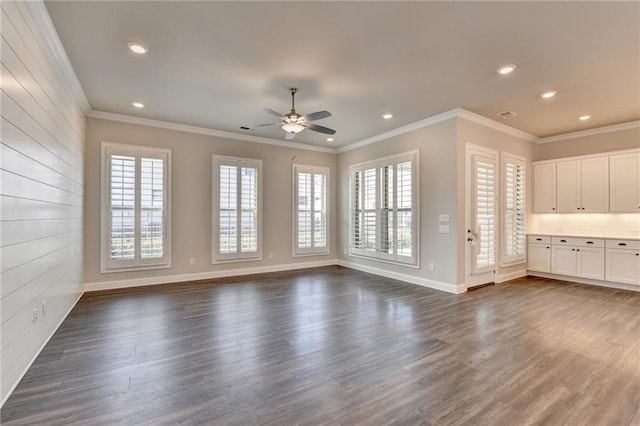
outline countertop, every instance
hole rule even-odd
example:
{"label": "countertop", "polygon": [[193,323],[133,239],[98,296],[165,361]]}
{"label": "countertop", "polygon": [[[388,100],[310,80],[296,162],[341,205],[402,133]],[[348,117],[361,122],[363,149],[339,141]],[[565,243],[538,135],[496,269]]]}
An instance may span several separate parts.
{"label": "countertop", "polygon": [[625,240],[640,241],[640,237],[634,236],[620,236],[616,235],[598,236],[583,234],[559,233],[527,233],[528,236],[540,236],[561,237],[584,238],[594,239],[617,240]]}

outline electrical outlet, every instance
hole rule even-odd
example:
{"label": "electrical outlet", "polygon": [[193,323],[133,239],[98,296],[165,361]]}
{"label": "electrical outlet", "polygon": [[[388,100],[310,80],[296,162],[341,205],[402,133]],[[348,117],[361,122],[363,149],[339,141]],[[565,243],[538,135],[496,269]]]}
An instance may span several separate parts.
{"label": "electrical outlet", "polygon": [[191,266],[195,266],[196,264],[196,259],[194,258],[190,258],[189,261],[189,265]]}
{"label": "electrical outlet", "polygon": [[38,309],[36,308],[33,309],[33,314],[32,323],[35,324],[37,323],[38,319]]}
{"label": "electrical outlet", "polygon": [[428,263],[428,270],[432,272],[435,271],[435,266],[433,262],[429,262],[431,263]]}
{"label": "electrical outlet", "polygon": [[41,308],[42,314],[43,319],[46,315],[47,309],[47,304],[46,300],[42,302],[42,310]]}

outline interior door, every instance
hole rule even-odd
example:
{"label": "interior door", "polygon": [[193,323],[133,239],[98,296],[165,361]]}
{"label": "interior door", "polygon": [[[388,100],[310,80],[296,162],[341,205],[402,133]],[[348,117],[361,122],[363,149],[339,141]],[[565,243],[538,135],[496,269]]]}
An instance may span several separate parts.
{"label": "interior door", "polygon": [[466,247],[465,251],[466,265],[466,275],[465,279],[467,288],[494,282],[496,253],[496,234],[497,230],[496,217],[497,195],[496,191],[497,171],[496,162],[497,154],[492,151],[487,151],[468,145],[467,150],[467,179],[466,192],[467,199],[465,212],[466,218]]}

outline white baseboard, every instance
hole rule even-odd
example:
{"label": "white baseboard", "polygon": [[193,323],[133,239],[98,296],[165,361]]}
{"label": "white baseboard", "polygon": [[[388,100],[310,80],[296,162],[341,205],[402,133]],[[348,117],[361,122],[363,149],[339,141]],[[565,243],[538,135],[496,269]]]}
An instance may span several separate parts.
{"label": "white baseboard", "polygon": [[26,366],[13,385],[9,390],[5,396],[0,403],[0,408],[2,408],[4,404],[9,398],[15,390],[29,369],[53,336],[61,325],[63,321],[67,318],[69,314],[76,305],[85,292],[83,290],[65,314],[61,318],[50,334],[42,344],[33,357]]}
{"label": "white baseboard", "polygon": [[521,270],[505,274],[497,275],[496,275],[495,279],[495,283],[500,283],[514,279],[525,277],[527,276],[527,271],[528,270],[525,269]]}
{"label": "white baseboard", "polygon": [[527,271],[528,275],[538,277],[547,278],[580,283],[585,284],[618,289],[628,290],[633,291],[640,292],[640,286],[631,284],[610,282],[606,281],[598,280],[588,279],[572,276],[567,276],[543,272],[531,271]]}
{"label": "white baseboard", "polygon": [[394,272],[355,263],[338,259],[338,265],[376,275],[398,280],[455,294],[458,294],[466,292],[466,288],[463,284],[459,285],[437,281],[411,275]]}
{"label": "white baseboard", "polygon": [[317,267],[338,265],[336,258],[327,260],[306,262],[298,263],[273,265],[267,266],[225,270],[220,270],[197,273],[170,275],[161,276],[119,280],[85,283],[84,286],[85,291],[95,291],[116,289],[172,283],[239,276],[276,272]]}

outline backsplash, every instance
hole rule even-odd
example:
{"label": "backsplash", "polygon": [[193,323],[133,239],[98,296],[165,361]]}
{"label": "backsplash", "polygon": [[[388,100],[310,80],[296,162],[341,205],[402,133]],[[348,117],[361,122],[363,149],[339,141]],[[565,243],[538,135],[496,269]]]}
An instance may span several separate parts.
{"label": "backsplash", "polygon": [[528,224],[527,233],[532,234],[553,234],[569,236],[605,237],[612,238],[640,238],[640,214],[530,214]]}

